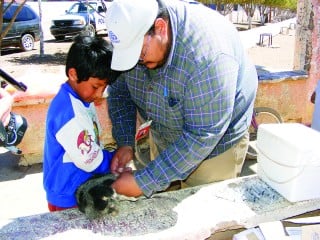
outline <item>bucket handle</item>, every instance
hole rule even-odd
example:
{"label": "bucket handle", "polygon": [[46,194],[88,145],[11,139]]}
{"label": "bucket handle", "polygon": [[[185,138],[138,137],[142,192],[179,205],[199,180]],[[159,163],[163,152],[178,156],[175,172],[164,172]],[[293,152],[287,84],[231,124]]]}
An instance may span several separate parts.
{"label": "bucket handle", "polygon": [[[278,181],[274,179],[267,174],[262,167],[262,165],[260,169],[261,169],[261,170],[268,179],[276,183],[281,184],[287,183],[289,182],[300,175],[304,170],[306,166],[307,165],[303,165],[303,169],[302,167],[301,170],[295,175],[287,180],[283,181]],[[282,166],[286,167],[290,167],[290,166],[276,162],[268,157],[269,156],[264,155],[268,160]],[[259,152],[261,153],[260,149]]]}

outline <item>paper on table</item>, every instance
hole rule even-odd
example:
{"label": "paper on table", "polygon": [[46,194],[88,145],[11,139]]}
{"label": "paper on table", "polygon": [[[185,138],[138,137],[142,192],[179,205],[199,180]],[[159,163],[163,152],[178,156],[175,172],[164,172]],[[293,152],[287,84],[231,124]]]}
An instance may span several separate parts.
{"label": "paper on table", "polygon": [[316,216],[312,217],[298,218],[293,218],[282,220],[282,221],[294,223],[299,224],[315,224],[320,223],[320,216]]}
{"label": "paper on table", "polygon": [[258,228],[250,228],[234,235],[232,240],[265,240],[261,232]]}
{"label": "paper on table", "polygon": [[320,225],[306,225],[301,227],[302,231],[301,236],[301,240],[320,240]]}
{"label": "paper on table", "polygon": [[259,224],[259,227],[261,231],[264,236],[265,240],[286,239],[286,237],[282,223],[279,221],[275,221],[273,222],[267,222]]}
{"label": "paper on table", "polygon": [[301,227],[286,227],[285,229],[287,233],[291,240],[301,240]]}

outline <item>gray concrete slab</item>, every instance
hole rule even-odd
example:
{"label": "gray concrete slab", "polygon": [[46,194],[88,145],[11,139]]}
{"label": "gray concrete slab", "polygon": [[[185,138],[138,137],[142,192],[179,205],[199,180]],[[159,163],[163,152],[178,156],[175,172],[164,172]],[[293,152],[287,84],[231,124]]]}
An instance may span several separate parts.
{"label": "gray concrete slab", "polygon": [[[33,215],[48,212],[47,203],[42,183],[43,174],[42,173],[42,164],[36,164],[29,166],[20,166],[19,161],[20,157],[9,152],[4,152],[0,153],[0,221],[25,216]],[[248,176],[256,173],[256,160],[246,160],[243,170],[242,176]]]}
{"label": "gray concrete slab", "polygon": [[[151,198],[142,197],[134,201],[121,200],[116,204],[119,213],[115,216],[107,215],[97,219],[89,219],[77,209],[71,209],[54,213],[33,215],[0,222],[0,238],[20,240],[31,239],[86,239],[149,240],[173,240],[184,239],[195,240],[206,239],[217,232],[226,231],[230,229],[250,228],[264,222],[277,221],[320,209],[320,199],[316,199],[292,203],[286,200],[255,175],[246,177],[234,179],[198,187],[156,194]],[[230,235],[228,238],[219,238],[219,240],[226,239],[231,239]]]}

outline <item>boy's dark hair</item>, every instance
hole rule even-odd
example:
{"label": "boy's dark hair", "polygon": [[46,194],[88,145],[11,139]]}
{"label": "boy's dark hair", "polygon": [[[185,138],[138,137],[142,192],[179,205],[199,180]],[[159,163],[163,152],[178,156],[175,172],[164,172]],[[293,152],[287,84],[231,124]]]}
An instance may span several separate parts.
{"label": "boy's dark hair", "polygon": [[87,81],[90,77],[94,77],[105,80],[110,84],[115,81],[119,74],[119,72],[111,69],[111,63],[113,47],[112,47],[111,43],[98,36],[92,37],[85,35],[79,35],[74,38],[74,41],[69,50],[66,61],[66,74],[68,77],[68,70],[71,68],[75,68],[77,73],[78,78],[78,82]]}

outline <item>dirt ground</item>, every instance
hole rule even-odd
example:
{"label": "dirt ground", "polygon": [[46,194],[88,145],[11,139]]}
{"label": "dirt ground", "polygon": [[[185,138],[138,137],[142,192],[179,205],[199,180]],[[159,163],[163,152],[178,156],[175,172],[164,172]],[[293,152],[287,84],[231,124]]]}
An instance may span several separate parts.
{"label": "dirt ground", "polygon": [[[14,77],[19,78],[30,72],[33,69],[38,72],[44,73],[61,74],[61,69],[64,68],[65,59],[69,48],[72,42],[71,38],[64,41],[60,41],[58,42],[52,39],[44,41],[44,52],[43,56],[40,56],[40,42],[37,42],[34,50],[27,52],[22,52],[17,49],[9,49],[1,51],[0,63],[1,69]],[[273,37],[273,42],[271,47],[263,46],[257,46],[247,49],[248,55],[256,66],[264,66],[271,69],[280,69],[291,70],[293,69],[294,47],[295,31],[290,29],[289,34],[279,34]],[[105,37],[107,36],[103,35],[101,36]]]}
{"label": "dirt ground", "polygon": [[40,42],[36,42],[34,50],[26,52],[22,52],[18,49],[11,48],[7,49],[1,51],[0,64],[2,70],[3,70],[9,74],[13,77],[19,78],[31,69],[35,69],[43,73],[58,73],[65,63],[65,59],[69,48],[73,40],[69,39],[68,40],[57,42],[53,40],[44,41],[44,53],[41,57],[40,52]]}
{"label": "dirt ground", "polygon": [[288,29],[288,34],[279,34],[273,37],[272,47],[262,46],[258,46],[258,45],[248,49],[247,50],[248,55],[256,66],[263,66],[270,69],[285,70],[293,70],[294,60],[295,38],[295,29]]}

